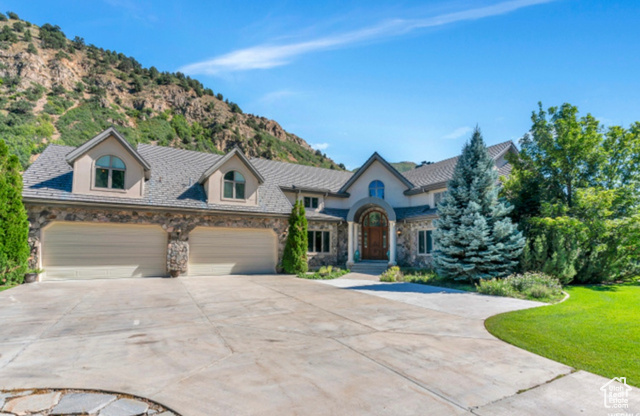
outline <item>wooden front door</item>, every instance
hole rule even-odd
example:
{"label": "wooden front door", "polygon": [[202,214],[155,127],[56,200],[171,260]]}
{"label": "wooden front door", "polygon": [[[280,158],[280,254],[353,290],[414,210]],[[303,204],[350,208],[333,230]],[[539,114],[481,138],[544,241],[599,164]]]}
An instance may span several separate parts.
{"label": "wooden front door", "polygon": [[385,214],[379,211],[371,211],[364,216],[362,222],[362,260],[387,260],[388,244],[388,222]]}

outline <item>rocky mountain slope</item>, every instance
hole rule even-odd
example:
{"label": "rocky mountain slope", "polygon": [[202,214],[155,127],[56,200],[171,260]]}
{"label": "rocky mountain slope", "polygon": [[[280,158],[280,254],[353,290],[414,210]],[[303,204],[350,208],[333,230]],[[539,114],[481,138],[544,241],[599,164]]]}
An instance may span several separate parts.
{"label": "rocky mountain slope", "polygon": [[47,24],[40,27],[21,20],[12,12],[8,17],[0,13],[0,136],[26,167],[49,143],[77,146],[108,126],[114,125],[133,143],[148,143],[209,152],[222,153],[237,145],[249,155],[335,169],[344,169],[299,137],[286,131],[275,121],[243,112],[238,105],[204,87],[200,82],[180,73],[159,72],[155,67],[143,68],[135,59],[116,52],[85,44],[81,37],[69,41],[59,27]]}

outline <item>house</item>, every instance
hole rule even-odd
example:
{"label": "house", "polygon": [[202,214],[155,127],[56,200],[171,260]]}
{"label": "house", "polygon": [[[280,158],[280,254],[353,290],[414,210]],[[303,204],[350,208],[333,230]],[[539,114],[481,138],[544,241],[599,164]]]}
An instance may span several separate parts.
{"label": "house", "polygon": [[[50,145],[24,174],[23,197],[30,223],[31,267],[45,269],[39,279],[108,278],[145,276],[274,273],[281,261],[292,204],[298,199],[304,201],[308,218],[309,262],[311,268],[327,265],[351,265],[362,260],[375,260],[391,264],[426,266],[431,260],[433,220],[437,217],[436,205],[442,197],[458,158],[421,166],[401,174],[376,152],[354,173],[247,157],[237,148],[223,156],[144,144],[133,148],[115,128],[109,128],[77,148]],[[508,174],[510,166],[505,159],[506,153],[518,151],[511,141],[489,147],[500,174]]]}

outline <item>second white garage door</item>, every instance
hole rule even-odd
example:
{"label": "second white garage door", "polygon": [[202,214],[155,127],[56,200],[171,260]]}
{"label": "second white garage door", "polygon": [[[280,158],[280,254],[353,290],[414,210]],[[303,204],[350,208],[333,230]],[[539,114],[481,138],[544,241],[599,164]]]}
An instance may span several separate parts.
{"label": "second white garage door", "polygon": [[140,225],[103,224],[71,222],[55,222],[43,230],[42,245],[42,260],[45,280],[141,277],[166,275],[166,266],[167,234],[160,226]]}
{"label": "second white garage door", "polygon": [[237,274],[274,274],[277,260],[277,252],[276,235],[272,230],[260,229],[221,228],[198,227],[189,234],[189,275],[199,276]]}

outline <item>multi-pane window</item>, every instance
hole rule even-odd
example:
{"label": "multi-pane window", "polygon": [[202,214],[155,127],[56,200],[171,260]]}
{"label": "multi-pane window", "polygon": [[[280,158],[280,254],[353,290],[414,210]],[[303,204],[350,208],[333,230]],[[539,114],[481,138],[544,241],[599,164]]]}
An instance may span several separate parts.
{"label": "multi-pane window", "polygon": [[318,208],[319,200],[317,197],[304,197],[304,207],[307,208],[316,209]]}
{"label": "multi-pane window", "polygon": [[225,174],[224,179],[224,187],[223,194],[224,198],[233,199],[245,199],[245,179],[243,175],[236,171],[230,171]]}
{"label": "multi-pane window", "polygon": [[446,196],[447,192],[448,191],[442,191],[440,192],[434,193],[434,207],[438,207],[437,206],[443,199]]}
{"label": "multi-pane window", "polygon": [[433,230],[418,230],[418,254],[428,254],[432,253],[433,249]]}
{"label": "multi-pane window", "polygon": [[382,199],[384,199],[384,183],[379,180],[375,180],[370,183],[369,188],[369,196],[372,197],[376,197]]}
{"label": "multi-pane window", "polygon": [[94,183],[96,188],[119,189],[124,189],[125,185],[125,176],[126,166],[122,160],[114,156],[103,156],[97,160],[95,172],[95,181]]}
{"label": "multi-pane window", "polygon": [[308,231],[308,252],[313,253],[330,253],[330,231]]}

